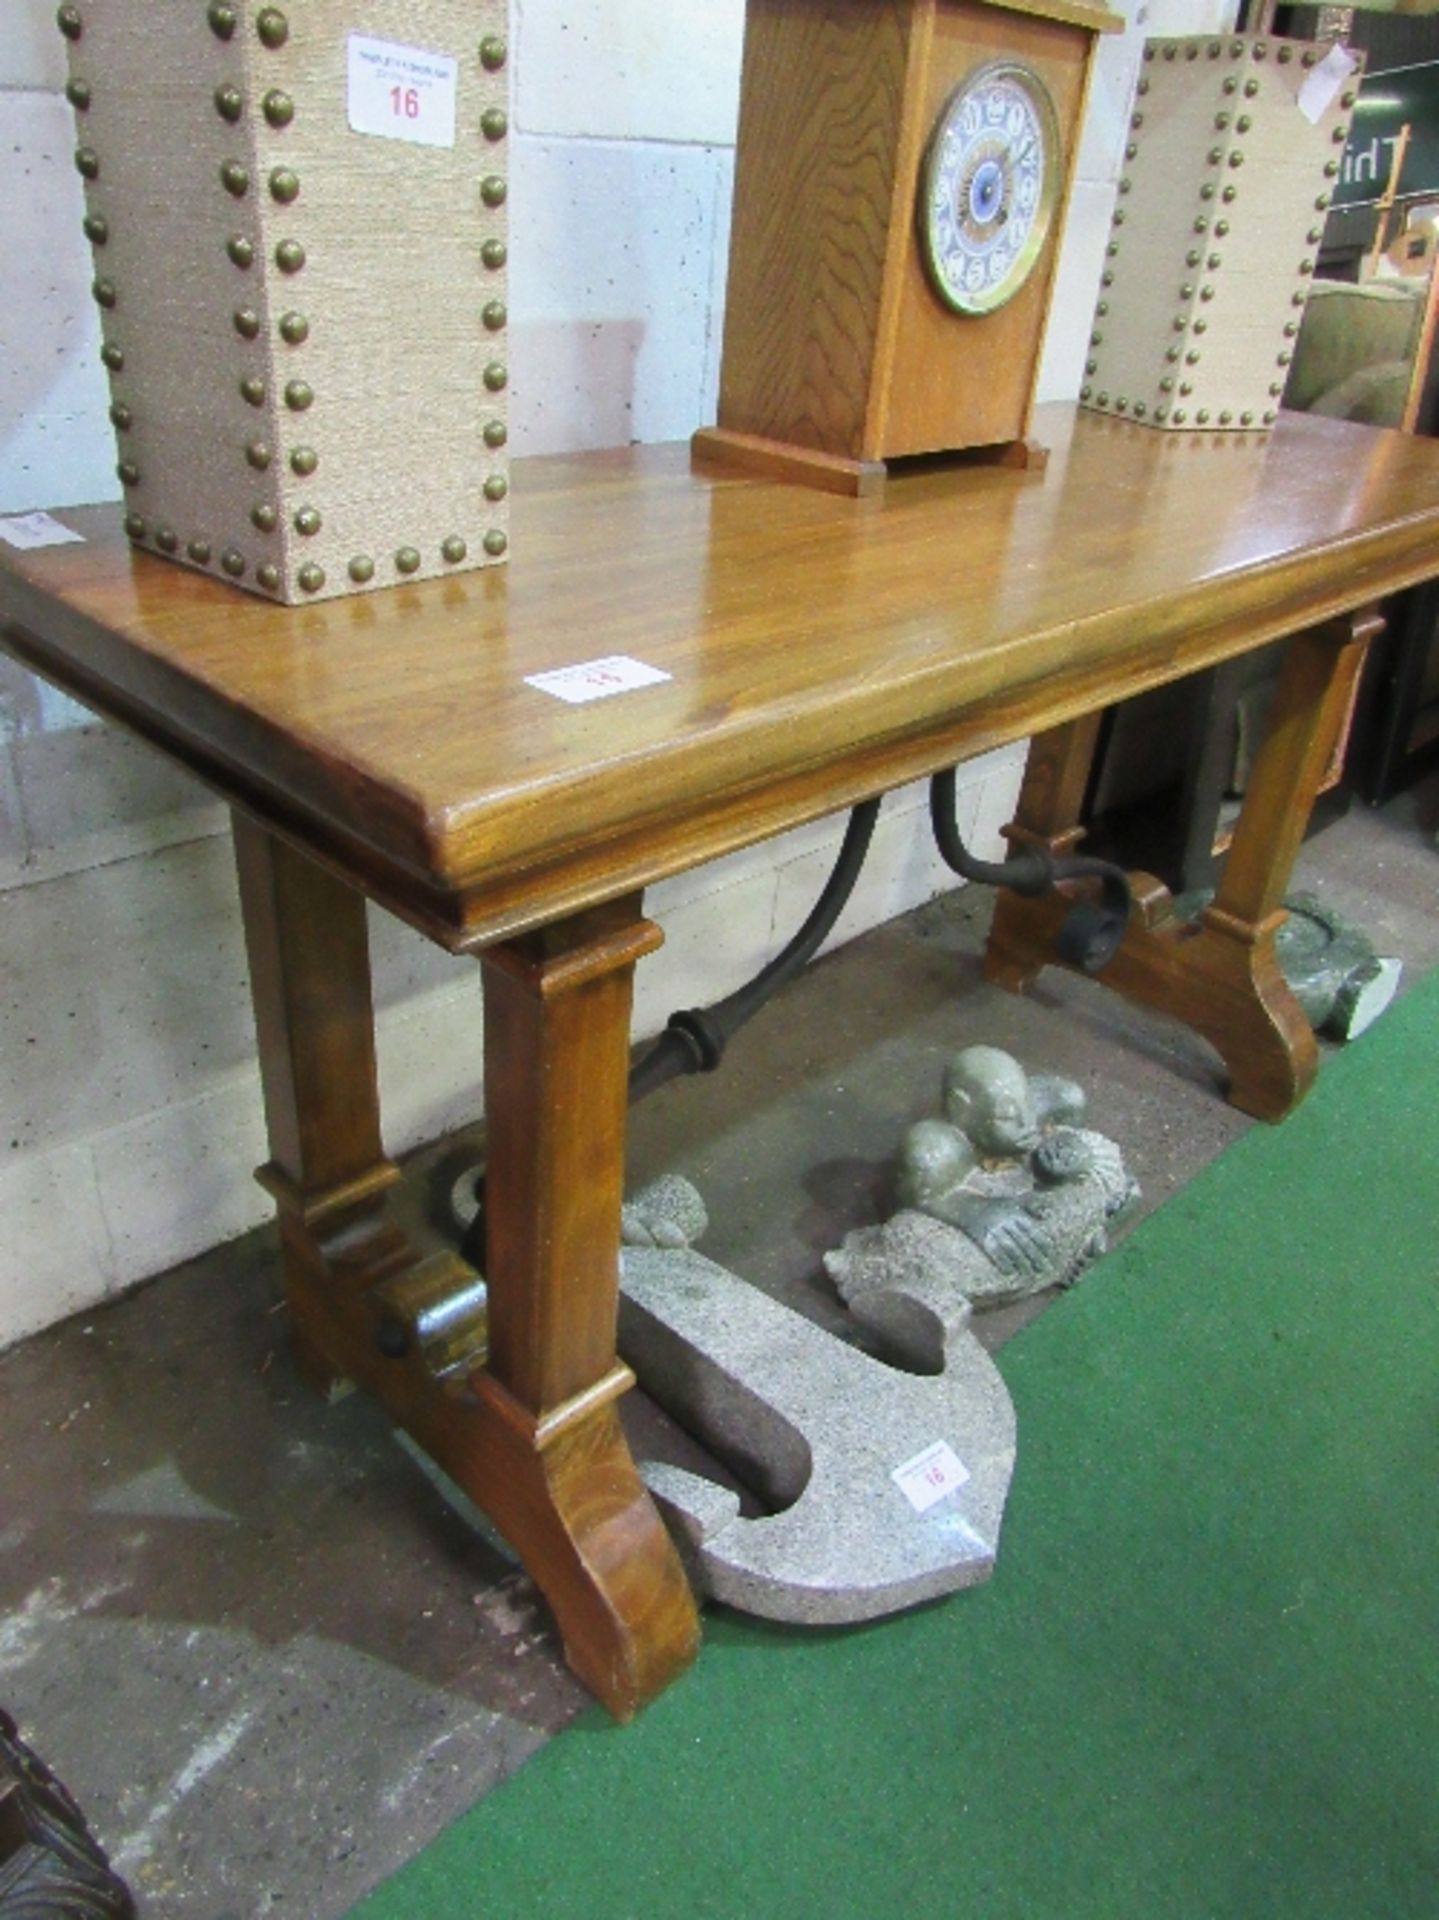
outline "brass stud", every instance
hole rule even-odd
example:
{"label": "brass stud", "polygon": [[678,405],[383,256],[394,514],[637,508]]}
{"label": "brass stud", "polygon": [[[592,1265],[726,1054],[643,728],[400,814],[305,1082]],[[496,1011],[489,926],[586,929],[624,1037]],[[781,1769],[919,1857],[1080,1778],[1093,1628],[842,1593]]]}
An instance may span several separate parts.
{"label": "brass stud", "polygon": [[254,257],[254,246],[250,240],[242,236],[234,236],[227,243],[226,251],[228,256],[235,266],[247,271],[252,265]]}
{"label": "brass stud", "polygon": [[262,103],[262,111],[267,122],[272,128],[281,129],[290,125],[293,120],[295,111],[293,99],[282,90],[272,89],[265,94]]}
{"label": "brass stud", "polygon": [[110,408],[109,417],[113,426],[120,432],[128,431],[133,427],[134,421],[133,411],[126,403],[116,401]]}
{"label": "brass stud", "polygon": [[306,262],[305,251],[301,243],[293,239],[284,239],[277,244],[274,255],[276,265],[284,273],[293,274],[301,270]]}
{"label": "brass stud", "polygon": [[103,364],[113,373],[117,373],[123,370],[125,363],[124,353],[117,343],[107,342],[102,346],[100,356]]}
{"label": "brass stud", "polygon": [[244,110],[244,100],[240,90],[232,85],[222,85],[216,89],[213,98],[218,113],[225,120],[233,124],[241,120]]}
{"label": "brass stud", "polygon": [[421,564],[421,555],[414,547],[403,547],[396,552],[395,559],[396,568],[401,574],[409,575],[418,570]]}
{"label": "brass stud", "polygon": [[1185,315],[1180,314],[1175,316],[1172,324],[1175,332],[1185,332],[1188,323]]}
{"label": "brass stud", "polygon": [[1193,298],[1195,291],[1194,283],[1190,282],[1186,282],[1181,284],[1179,292],[1179,297],[1184,300],[1189,300]]}
{"label": "brass stud", "polygon": [[87,214],[82,223],[83,232],[94,246],[103,246],[108,242],[109,236],[108,222],[99,214]]}
{"label": "brass stud", "polygon": [[1171,345],[1166,349],[1165,356],[1166,361],[1172,363],[1177,362],[1181,356],[1181,349],[1176,345]]}
{"label": "brass stud", "polygon": [[221,554],[220,565],[227,575],[237,579],[243,576],[247,564],[244,555],[235,547],[227,547]]}
{"label": "brass stud", "polygon": [[300,412],[306,411],[312,404],[314,399],[313,389],[304,381],[295,380],[287,383],[284,392],[285,404],[291,411]]}
{"label": "brass stud", "polygon": [[1125,220],[1125,211],[1121,208],[1116,208],[1112,215],[1112,225],[1117,226],[1122,225]]}
{"label": "brass stud", "polygon": [[1110,287],[1114,284],[1115,274],[1110,270],[1106,269],[1101,276],[1101,284],[1105,287]]}
{"label": "brass stud", "polygon": [[281,578],[279,568],[272,562],[264,562],[256,568],[256,581],[266,591],[274,592],[279,588]]}
{"label": "brass stud", "polygon": [[259,38],[266,47],[275,50],[284,45],[289,38],[289,26],[287,18],[277,7],[264,7],[256,18],[256,31]]}
{"label": "brass stud", "polygon": [[504,390],[507,384],[507,370],[503,363],[491,362],[486,365],[483,375],[484,386],[490,391],[495,392]]}
{"label": "brass stud", "polygon": [[1106,252],[1109,258],[1116,257],[1120,249],[1119,241],[1110,241],[1107,245]]}
{"label": "brass stud", "polygon": [[1192,324],[1193,332],[1197,335],[1201,335],[1206,332],[1208,323],[1203,316],[1195,318]]}
{"label": "brass stud", "polygon": [[1212,41],[1207,50],[1209,59],[1217,59],[1222,56],[1223,49],[1222,44],[1217,41]]}
{"label": "brass stud", "polygon": [[496,175],[490,175],[481,180],[480,195],[483,202],[487,207],[496,208],[504,204],[507,196],[507,187],[504,179]]}
{"label": "brass stud", "polygon": [[1170,375],[1163,376],[1159,383],[1160,391],[1166,393],[1173,392],[1175,385],[1174,378]]}
{"label": "brass stud", "polygon": [[1103,338],[1102,331],[1096,330],[1091,333],[1090,340],[1090,346],[1096,346],[1102,344]]}
{"label": "brass stud", "polygon": [[1191,268],[1196,268],[1202,263],[1203,257],[1202,253],[1196,249],[1190,249],[1186,255],[1186,265]]}
{"label": "brass stud", "polygon": [[269,178],[269,188],[272,198],[281,204],[287,205],[292,203],[298,198],[300,191],[300,181],[298,176],[292,169],[280,167],[273,170]]}
{"label": "brass stud", "polygon": [[504,475],[496,474],[488,477],[484,484],[484,495],[490,502],[498,502],[506,498],[509,490],[508,481]]}
{"label": "brass stud", "polygon": [[1138,149],[1137,143],[1131,141],[1126,144],[1125,151],[1125,157],[1132,160],[1137,155]]}
{"label": "brass stud", "polygon": [[1236,169],[1244,163],[1244,154],[1237,150],[1230,153],[1228,157],[1228,164],[1231,169]]}
{"label": "brass stud", "polygon": [[1180,397],[1187,397],[1193,394],[1193,382],[1186,380],[1179,382],[1178,390]]}
{"label": "brass stud", "polygon": [[124,528],[127,534],[132,540],[139,541],[144,540],[147,535],[147,525],[143,517],[138,514],[131,513],[126,515],[124,521]]}
{"label": "brass stud", "polygon": [[1097,405],[1101,407],[1107,407],[1109,403],[1109,396],[1106,390],[1100,390],[1096,397]]}
{"label": "brass stud", "polygon": [[1198,49],[1196,45],[1191,42],[1185,46],[1185,56],[1187,60],[1192,61],[1196,59],[1198,54]]}
{"label": "brass stud", "polygon": [[1176,408],[1173,412],[1171,418],[1176,425],[1182,425],[1187,417],[1185,410],[1181,408]]}
{"label": "brass stud", "polygon": [[1306,50],[1302,56],[1302,65],[1308,68],[1313,67],[1317,63],[1318,56],[1313,50]]}
{"label": "brass stud", "polygon": [[490,331],[499,331],[505,327],[507,319],[507,310],[504,303],[494,299],[484,306],[481,317],[484,327]]}
{"label": "brass stud", "polygon": [[1263,423],[1267,426],[1275,424],[1277,420],[1277,414],[1275,410],[1269,409],[1264,412],[1263,417]]}
{"label": "brass stud", "polygon": [[488,269],[497,270],[504,267],[507,261],[507,246],[502,240],[491,239],[484,242],[480,250],[482,262]]}
{"label": "brass stud", "polygon": [[103,277],[95,280],[92,285],[92,295],[97,304],[107,310],[114,310],[118,303],[118,294],[114,281]]}
{"label": "brass stud", "polygon": [[452,565],[462,563],[467,556],[467,544],[459,535],[451,535],[444,540],[441,549],[443,560]]}
{"label": "brass stud", "polygon": [[1129,194],[1132,190],[1132,180],[1127,177],[1121,177],[1117,187],[1120,194]]}
{"label": "brass stud", "polygon": [[1294,50],[1287,44],[1281,44],[1277,51],[1277,59],[1280,64],[1288,64],[1292,59]]}
{"label": "brass stud", "polygon": [[1297,306],[1305,306],[1307,299],[1307,290],[1302,288],[1296,290],[1291,296],[1291,304]]}
{"label": "brass stud", "polygon": [[1164,49],[1164,59],[1171,62],[1176,58],[1177,49],[1172,45],[1167,45]]}
{"label": "brass stud", "polygon": [[1341,97],[1340,103],[1342,108],[1349,110],[1353,108],[1357,101],[1357,94],[1351,90],[1345,92]]}
{"label": "brass stud", "polygon": [[1231,184],[1224,187],[1220,196],[1221,200],[1226,204],[1232,204],[1237,197],[1237,189]]}
{"label": "brass stud", "polygon": [[1292,353],[1287,350],[1281,350],[1276,357],[1277,364],[1281,366],[1288,366],[1292,361]]}
{"label": "brass stud", "polygon": [[1308,244],[1317,246],[1322,242],[1323,234],[1322,228],[1315,227],[1308,230],[1306,240]]}
{"label": "brass stud", "polygon": [[1248,427],[1252,426],[1254,417],[1252,411],[1246,411],[1240,413],[1240,422],[1241,427]]}
{"label": "brass stud", "polygon": [[1143,59],[1145,63],[1152,63],[1156,56],[1156,48],[1151,44],[1144,47],[1143,54]]}
{"label": "brass stud", "polygon": [[310,477],[318,470],[319,458],[315,450],[306,446],[295,447],[291,454],[289,462],[292,471],[299,477]]}
{"label": "brass stud", "polygon": [[1200,297],[1201,301],[1208,302],[1214,298],[1215,290],[1213,286],[1207,284],[1200,287]]}
{"label": "brass stud", "polygon": [[1236,123],[1236,131],[1242,135],[1251,130],[1253,124],[1251,116],[1247,114],[1241,114]]}
{"label": "brass stud", "polygon": [[1222,146],[1215,146],[1210,149],[1207,157],[1210,164],[1216,165],[1221,163],[1224,157],[1224,150]]}
{"label": "brass stud", "polygon": [[261,327],[260,315],[254,310],[247,308],[237,309],[233,316],[233,324],[237,333],[244,339],[252,340],[258,337]]}
{"label": "brass stud", "polygon": [[498,558],[506,553],[508,545],[508,540],[506,535],[502,530],[492,529],[485,534],[483,543],[486,553],[493,558]]}
{"label": "brass stud", "polygon": [[1222,84],[1222,90],[1227,95],[1233,95],[1238,89],[1238,79],[1231,75],[1226,77]]}
{"label": "brass stud", "polygon": [[1306,258],[1299,263],[1298,272],[1304,276],[1312,275],[1315,269],[1315,261]]}
{"label": "brass stud", "polygon": [[217,37],[227,41],[233,36],[238,21],[235,6],[227,4],[212,4],[208,10],[208,22],[212,31]]}
{"label": "brass stud", "polygon": [[283,340],[289,345],[301,345],[308,339],[310,331],[309,323],[305,315],[294,310],[283,315],[278,324],[278,329]]}
{"label": "brass stud", "polygon": [[1340,125],[1334,128],[1331,137],[1334,143],[1342,145],[1347,140],[1348,130],[1346,126]]}
{"label": "brass stud", "polygon": [[1331,196],[1326,193],[1322,193],[1316,198],[1315,205],[1316,211],[1323,212],[1327,211],[1331,203]]}
{"label": "brass stud", "polygon": [[1088,384],[1081,386],[1079,398],[1083,402],[1088,402],[1092,394],[1092,387]]}
{"label": "brass stud", "polygon": [[507,442],[507,427],[505,422],[493,419],[484,426],[483,435],[486,445],[492,449],[503,447]]}
{"label": "brass stud", "polygon": [[480,62],[485,69],[492,72],[498,71],[504,67],[507,57],[507,48],[505,40],[497,35],[489,35],[480,43],[479,52]]}
{"label": "brass stud", "polygon": [[250,521],[260,533],[268,534],[274,532],[278,524],[278,512],[273,504],[266,502],[255,504],[250,512]]}
{"label": "brass stud", "polygon": [[1133,406],[1133,414],[1135,418],[1140,419],[1144,418],[1147,413],[1147,405],[1142,401],[1136,401]]}
{"label": "brass stud", "polygon": [[1253,46],[1252,55],[1255,61],[1262,61],[1267,57],[1268,51],[1267,43],[1260,41]]}
{"label": "brass stud", "polygon": [[1140,112],[1135,112],[1131,118],[1131,127],[1135,130],[1139,129],[1143,126],[1144,115]]}
{"label": "brass stud", "polygon": [[244,197],[248,192],[250,184],[250,177],[247,169],[238,161],[232,159],[224,162],[220,169],[220,180],[226,191],[236,198]]}
{"label": "brass stud", "polygon": [[1231,116],[1226,112],[1220,112],[1215,117],[1214,124],[1217,130],[1223,131],[1229,127],[1231,120]]}
{"label": "brass stud", "polygon": [[1238,60],[1243,58],[1246,50],[1243,40],[1233,40],[1230,49],[1232,59]]}
{"label": "brass stud", "polygon": [[73,78],[67,82],[65,93],[69,104],[77,111],[87,111],[91,104],[92,95],[89,83],[79,78]]}
{"label": "brass stud", "polygon": [[264,405],[266,396],[265,382],[257,376],[244,376],[239,383],[239,391],[248,404],[257,408]]}
{"label": "brass stud", "polygon": [[1196,414],[1196,423],[1202,426],[1208,424],[1210,417],[1210,411],[1206,408],[1200,408]]}
{"label": "brass stud", "polygon": [[72,41],[77,41],[82,37],[83,23],[78,7],[71,4],[59,6],[57,13],[57,23],[60,33]]}
{"label": "brass stud", "polygon": [[1202,200],[1209,201],[1215,197],[1215,188],[1213,182],[1205,182],[1200,189],[1200,196]]}
{"label": "brass stud", "polygon": [[1209,221],[1207,216],[1201,214],[1194,220],[1194,230],[1201,234],[1207,232],[1209,225]]}
{"label": "brass stud", "polygon": [[1215,223],[1214,230],[1216,237],[1221,238],[1227,237],[1230,231],[1230,222],[1226,219],[1222,218]]}
{"label": "brass stud", "polygon": [[350,578],[354,583],[362,585],[367,584],[374,578],[375,564],[371,556],[362,554],[354,556],[349,562],[347,570]]}
{"label": "brass stud", "polygon": [[305,506],[297,510],[293,517],[293,524],[296,532],[305,537],[312,537],[320,532],[322,525],[321,515],[313,507]]}
{"label": "brass stud", "polygon": [[1207,256],[1206,265],[1209,270],[1216,271],[1220,269],[1222,265],[1222,256],[1217,253],[1212,253]]}
{"label": "brass stud", "polygon": [[1085,362],[1084,370],[1086,375],[1092,375],[1097,372],[1098,366],[1098,361],[1092,358]]}
{"label": "brass stud", "polygon": [[297,577],[301,589],[308,594],[318,593],[325,584],[326,577],[324,571],[319,565],[312,562],[301,567]]}
{"label": "brass stud", "polygon": [[508,129],[508,121],[506,113],[500,108],[492,107],[485,110],[481,115],[480,124],[481,129],[486,138],[496,141],[505,137]]}
{"label": "brass stud", "polygon": [[208,565],[212,557],[212,549],[209,542],[200,538],[195,538],[188,543],[187,550],[188,557],[197,564]]}
{"label": "brass stud", "polygon": [[171,555],[177,552],[179,544],[178,537],[174,530],[168,526],[162,526],[156,529],[155,538],[155,544],[162,552]]}
{"label": "brass stud", "polygon": [[1271,397],[1277,398],[1282,396],[1284,389],[1283,383],[1275,382],[1269,384],[1268,392]]}
{"label": "brass stud", "polygon": [[1167,407],[1163,405],[1157,405],[1154,410],[1154,419],[1156,423],[1163,423],[1168,417],[1169,411]]}
{"label": "brass stud", "polygon": [[1191,348],[1184,353],[1184,364],[1192,366],[1198,364],[1202,357],[1199,350]]}
{"label": "brass stud", "polygon": [[92,182],[98,179],[100,172],[99,156],[93,148],[82,146],[75,150],[74,160],[75,166],[82,177]]}
{"label": "brass stud", "polygon": [[1244,97],[1252,98],[1256,96],[1260,89],[1258,81],[1251,78],[1244,83],[1243,90]]}
{"label": "brass stud", "polygon": [[1218,424],[1222,427],[1226,427],[1232,424],[1232,413],[1226,409],[1221,411],[1218,417]]}
{"label": "brass stud", "polygon": [[252,440],[246,445],[245,456],[247,463],[252,469],[263,472],[269,469],[273,458],[271,448],[264,441]]}

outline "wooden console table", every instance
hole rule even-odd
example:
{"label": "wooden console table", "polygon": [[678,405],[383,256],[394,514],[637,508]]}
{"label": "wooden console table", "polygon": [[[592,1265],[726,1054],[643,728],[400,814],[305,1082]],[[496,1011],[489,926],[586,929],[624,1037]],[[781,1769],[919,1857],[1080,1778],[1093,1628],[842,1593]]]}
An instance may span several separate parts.
{"label": "wooden console table", "polygon": [[[683,448],[637,449],[518,463],[510,566],[289,612],[129,549],[115,507],[61,514],[86,542],[21,553],[0,546],[0,639],[36,671],[181,762],[232,804],[272,1155],[261,1177],[277,1198],[297,1353],[315,1382],[365,1385],[499,1523],[550,1600],[573,1667],[618,1716],[630,1714],[693,1658],[698,1621],[680,1566],[630,1459],[614,1404],[632,1380],[614,1350],[632,969],[663,937],[642,915],[642,888],[662,877],[1031,733],[1035,735],[1014,838],[1072,846],[1097,715],[1107,703],[1292,633],[1270,735],[1216,902],[1197,929],[1179,930],[1158,887],[1144,883],[1110,981],[1196,1025],[1224,1055],[1241,1105],[1278,1119],[1313,1079],[1315,1044],[1273,960],[1280,897],[1363,645],[1365,606],[1439,572],[1439,444],[1306,416],[1283,416],[1272,437],[1173,435],[1051,407],[1037,425],[1054,454],[1045,475],[940,468],[893,478],[881,503],[691,470]],[[487,1327],[458,1256],[421,1261],[387,1216],[386,1192],[399,1175],[381,1147],[364,897],[482,964],[489,1164]],[[990,945],[991,974],[1017,987],[1051,960],[1056,905],[1004,898]],[[568,705],[525,683],[537,673],[622,653],[670,678],[593,704]]]}

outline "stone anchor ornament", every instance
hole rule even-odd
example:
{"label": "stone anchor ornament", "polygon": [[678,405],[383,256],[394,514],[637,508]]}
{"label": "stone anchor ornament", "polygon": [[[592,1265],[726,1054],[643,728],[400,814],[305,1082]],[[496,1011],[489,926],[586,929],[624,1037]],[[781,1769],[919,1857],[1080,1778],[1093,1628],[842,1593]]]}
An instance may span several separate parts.
{"label": "stone anchor ornament", "polygon": [[935,1336],[933,1372],[921,1378],[873,1358],[763,1294],[684,1244],[704,1224],[703,1203],[687,1183],[671,1179],[643,1193],[626,1209],[619,1346],[647,1392],[731,1468],[772,1510],[749,1518],[733,1490],[685,1470],[653,1461],[642,1467],[701,1591],[747,1612],[794,1624],[836,1624],[880,1617],[985,1579],[992,1570],[1015,1451],[1014,1412],[1000,1374],[968,1327],[969,1304],[956,1293]]}

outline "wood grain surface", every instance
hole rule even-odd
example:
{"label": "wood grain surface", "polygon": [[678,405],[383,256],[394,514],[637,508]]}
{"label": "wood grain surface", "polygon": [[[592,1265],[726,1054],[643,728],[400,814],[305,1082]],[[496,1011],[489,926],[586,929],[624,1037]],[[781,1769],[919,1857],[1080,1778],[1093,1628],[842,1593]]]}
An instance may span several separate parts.
{"label": "wood grain surface", "polygon": [[[272,608],[128,550],[115,507],[61,512],[87,543],[18,554],[0,545],[0,639],[57,684],[149,737],[264,824],[328,862],[452,949],[474,946],[623,893],[796,823],[1380,597],[1439,569],[1439,445],[1409,436],[1287,413],[1272,435],[1172,436],[1060,406],[1041,410],[1036,431],[1054,450],[1047,472],[913,470],[891,480],[881,502],[846,500],[803,487],[690,472],[687,447],[630,449],[516,463],[514,559],[510,567],[300,610]],[[569,706],[525,684],[526,675],[621,652],[669,673],[668,681],[591,705]]]}

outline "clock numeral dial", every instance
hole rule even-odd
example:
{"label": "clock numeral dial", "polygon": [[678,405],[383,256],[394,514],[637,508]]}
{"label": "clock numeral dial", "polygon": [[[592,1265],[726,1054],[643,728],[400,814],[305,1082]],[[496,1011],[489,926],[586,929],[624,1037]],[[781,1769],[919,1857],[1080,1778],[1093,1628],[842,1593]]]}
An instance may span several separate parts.
{"label": "clock numeral dial", "polygon": [[924,167],[918,211],[926,261],[934,288],[945,304],[961,314],[993,312],[1017,293],[1037,263],[1052,221],[1060,176],[1057,120],[1049,92],[1035,72],[1017,63],[1005,61],[986,65],[970,75],[950,98],[937,120]]}

